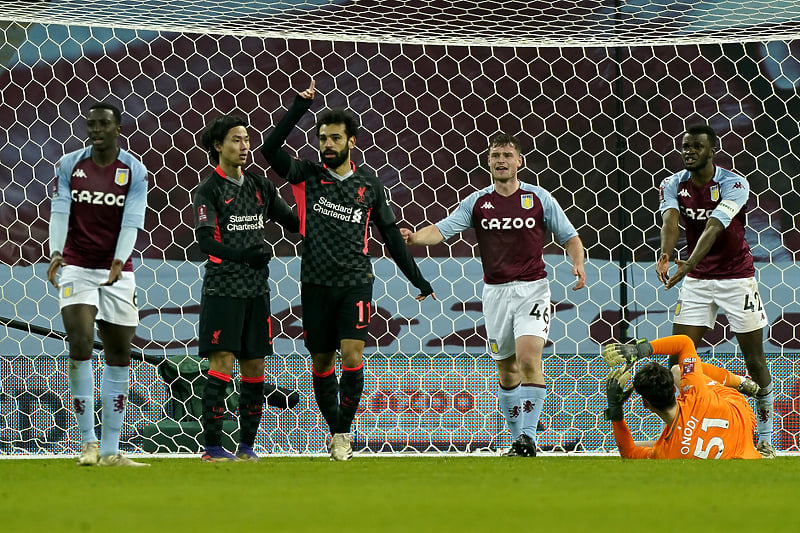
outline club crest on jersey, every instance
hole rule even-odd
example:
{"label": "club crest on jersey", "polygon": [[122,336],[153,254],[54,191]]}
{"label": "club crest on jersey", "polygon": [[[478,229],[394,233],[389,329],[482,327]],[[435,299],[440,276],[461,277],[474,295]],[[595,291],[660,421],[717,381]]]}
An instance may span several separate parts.
{"label": "club crest on jersey", "polygon": [[494,354],[498,354],[499,352],[499,346],[496,340],[494,339],[488,339],[488,345],[490,352]]}
{"label": "club crest on jersey", "polygon": [[530,209],[534,206],[533,194],[525,194],[521,195],[521,204],[522,208],[526,209]]}
{"label": "club crest on jersey", "polygon": [[358,188],[357,193],[356,202],[362,204],[366,203],[365,194],[366,188],[367,187],[363,186]]}
{"label": "club crest on jersey", "polygon": [[711,201],[718,201],[720,197],[720,190],[719,185],[715,185],[710,188],[710,195]]}
{"label": "club crest on jersey", "polygon": [[119,186],[123,186],[127,184],[129,180],[129,169],[117,169],[115,174],[115,178],[114,182]]}
{"label": "club crest on jersey", "polygon": [[260,190],[256,190],[255,192],[257,203],[258,206],[262,206],[264,205],[262,195]]}

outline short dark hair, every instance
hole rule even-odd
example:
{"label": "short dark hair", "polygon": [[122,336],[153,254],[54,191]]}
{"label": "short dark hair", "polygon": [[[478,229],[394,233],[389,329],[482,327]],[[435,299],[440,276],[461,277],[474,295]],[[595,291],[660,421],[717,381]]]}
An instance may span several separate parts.
{"label": "short dark hair", "polygon": [[223,142],[230,130],[235,127],[240,126],[248,127],[248,125],[242,117],[237,115],[220,115],[213,120],[201,133],[201,145],[206,149],[210,161],[215,164],[219,164],[219,154],[214,145],[217,142]]}
{"label": "short dark hair", "polygon": [[122,124],[121,123],[121,110],[117,106],[110,104],[106,102],[102,102],[98,101],[90,106],[89,111],[96,109],[100,109],[107,110],[111,111],[118,125]]}
{"label": "short dark hair", "polygon": [[334,108],[321,112],[318,116],[316,123],[316,132],[318,136],[322,125],[343,124],[345,128],[345,133],[348,138],[353,137],[357,137],[359,126],[357,119],[349,112],[342,108]]}
{"label": "short dark hair", "polygon": [[676,403],[674,379],[671,370],[656,362],[648,362],[635,373],[633,384],[635,389],[653,408],[661,410],[670,407]]}
{"label": "short dark hair", "polygon": [[521,144],[519,140],[513,135],[502,133],[500,133],[491,138],[489,145],[489,148],[510,145],[514,147],[519,154],[522,154],[521,148]]}
{"label": "short dark hair", "polygon": [[717,141],[717,134],[713,128],[709,125],[704,123],[698,123],[689,126],[684,133],[684,135],[699,135],[703,134],[707,135],[712,147],[716,147]]}

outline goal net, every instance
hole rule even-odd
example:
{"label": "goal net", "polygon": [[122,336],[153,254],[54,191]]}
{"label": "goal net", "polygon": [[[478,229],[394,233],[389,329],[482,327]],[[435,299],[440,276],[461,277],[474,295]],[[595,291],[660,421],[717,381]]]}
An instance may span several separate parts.
{"label": "goal net", "polygon": [[[219,112],[247,116],[255,157],[250,169],[265,172],[291,204],[291,194],[257,152],[261,136],[285,111],[296,91],[315,79],[319,97],[286,144],[298,157],[317,158],[312,114],[325,107],[346,106],[359,116],[363,126],[354,159],[375,170],[388,190],[401,227],[417,228],[440,220],[471,192],[490,183],[485,163],[488,137],[500,131],[517,135],[524,145],[523,178],[551,191],[578,230],[588,252],[588,289],[573,292],[569,261],[554,243],[545,248],[555,314],[543,362],[548,390],[539,442],[542,450],[604,452],[615,450],[609,423],[602,421],[604,367],[596,355],[605,341],[669,335],[677,290],[663,291],[654,275],[654,260],[659,246],[658,183],[682,167],[676,143],[688,123],[707,121],[721,134],[717,163],[746,176],[751,186],[747,238],[753,251],[770,326],[764,345],[776,386],[776,447],[798,452],[800,425],[800,384],[796,360],[800,342],[798,190],[792,179],[800,173],[800,77],[799,4],[787,1],[714,1],[677,4],[660,0],[478,3],[453,1],[257,1],[55,0],[48,2],[4,2],[0,27],[0,315],[8,325],[0,328],[0,449],[5,454],[77,453],[78,439],[67,390],[66,352],[56,294],[46,283],[47,225],[55,163],[62,154],[84,146],[83,112],[96,100],[107,100],[123,108],[122,145],[142,159],[151,174],[147,216],[134,255],[141,318],[134,344],[143,357],[133,363],[130,404],[123,431],[123,448],[132,452],[198,451],[199,396],[204,378],[196,340],[202,265],[192,229],[191,193],[210,168],[196,135]],[[414,254],[440,300],[419,302],[377,238],[370,241],[376,277],[371,337],[366,350],[366,387],[353,432],[358,451],[466,451],[499,449],[511,443],[497,407],[495,366],[487,356],[480,297],[482,273],[473,231]],[[326,429],[313,400],[308,355],[301,341],[298,239],[269,224],[266,235],[275,252],[271,272],[275,356],[267,359],[267,380],[300,394],[292,409],[266,408],[255,450],[270,453],[324,452]],[[722,316],[701,350],[713,361],[738,373],[746,372],[734,338]],[[660,424],[635,401],[628,406],[634,439],[655,438]],[[230,388],[228,410],[235,413],[238,390]],[[225,430],[234,439],[234,416]]]}

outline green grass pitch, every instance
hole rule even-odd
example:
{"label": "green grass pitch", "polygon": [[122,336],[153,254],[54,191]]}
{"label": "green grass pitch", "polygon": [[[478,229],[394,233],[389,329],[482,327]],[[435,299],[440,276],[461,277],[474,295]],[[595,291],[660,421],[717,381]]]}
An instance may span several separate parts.
{"label": "green grass pitch", "polygon": [[798,531],[800,458],[784,456],[770,461],[624,461],[615,457],[549,455],[530,458],[423,456],[403,457],[357,456],[350,463],[331,463],[325,456],[264,458],[258,463],[209,464],[186,458],[149,458],[150,469],[78,467],[72,459],[0,460],[0,530],[11,532],[215,532],[219,531],[334,532],[460,532],[464,531],[509,532],[634,531],[640,532],[711,531]]}

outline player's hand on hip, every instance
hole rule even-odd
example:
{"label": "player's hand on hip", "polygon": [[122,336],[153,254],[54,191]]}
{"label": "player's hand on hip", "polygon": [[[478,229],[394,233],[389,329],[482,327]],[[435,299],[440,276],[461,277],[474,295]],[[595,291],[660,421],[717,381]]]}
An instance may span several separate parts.
{"label": "player's hand on hip", "polygon": [[59,270],[64,264],[63,256],[57,252],[52,255],[48,269],[47,275],[48,277],[48,281],[57,289],[59,289],[59,286],[56,280],[56,277]]}
{"label": "player's hand on hip", "polygon": [[666,253],[662,253],[656,265],[656,273],[658,278],[660,282],[666,284],[669,278],[668,274],[669,266],[669,257]]}
{"label": "player's hand on hip", "polygon": [[313,100],[315,93],[315,81],[316,80],[312,79],[308,88],[302,91],[298,92],[298,94],[301,98],[309,100]]}
{"label": "player's hand on hip", "polygon": [[123,262],[118,259],[114,259],[111,265],[107,282],[101,284],[101,286],[109,286],[113,284],[122,278],[122,272]]}

